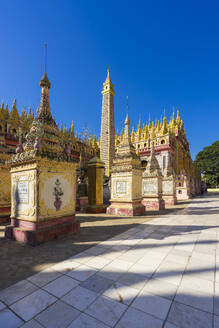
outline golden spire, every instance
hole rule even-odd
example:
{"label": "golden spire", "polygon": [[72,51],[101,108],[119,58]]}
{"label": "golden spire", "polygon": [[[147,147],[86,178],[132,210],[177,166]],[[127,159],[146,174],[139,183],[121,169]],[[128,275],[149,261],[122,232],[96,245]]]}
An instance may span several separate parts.
{"label": "golden spire", "polygon": [[107,76],[105,82],[103,84],[103,88],[102,93],[103,95],[107,93],[111,93],[114,97],[115,94],[112,82],[110,76],[110,72],[108,67],[107,74]]}
{"label": "golden spire", "polygon": [[149,115],[149,122],[148,127],[150,130],[152,126],[151,123],[150,112]]}
{"label": "golden spire", "polygon": [[128,108],[129,110],[128,103],[128,96],[126,97],[127,101],[127,113],[125,121],[125,125],[129,124],[128,125],[130,124],[130,120],[128,114]]}
{"label": "golden spire", "polygon": [[179,109],[177,109],[177,116],[176,121],[179,125],[181,120],[179,113]]}

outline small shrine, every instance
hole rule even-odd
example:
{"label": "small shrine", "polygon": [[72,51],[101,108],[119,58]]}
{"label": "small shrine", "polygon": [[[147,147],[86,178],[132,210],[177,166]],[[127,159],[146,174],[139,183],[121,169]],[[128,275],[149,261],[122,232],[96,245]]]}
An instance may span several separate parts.
{"label": "small shrine", "polygon": [[79,231],[80,227],[80,223],[75,218],[76,188],[76,163],[74,159],[71,155],[71,146],[68,142],[64,144],[59,134],[58,126],[51,114],[50,108],[49,95],[50,83],[45,70],[45,72],[40,82],[41,90],[41,100],[40,107],[28,133],[24,144],[20,143],[16,150],[17,154],[13,156],[9,163],[11,168],[11,225],[6,228],[6,237],[32,245],[36,245],[57,237]]}
{"label": "small shrine", "polygon": [[162,196],[162,175],[160,167],[155,155],[154,146],[153,142],[152,141],[151,148],[151,152],[145,171],[143,172],[142,183],[142,203],[146,208],[146,212],[147,210],[152,211],[157,211],[165,208],[165,204],[163,199]]}
{"label": "small shrine", "polygon": [[142,173],[141,162],[131,142],[130,129],[130,122],[128,114],[125,121],[125,130],[123,140],[119,146],[117,152],[113,161],[113,165],[111,169],[111,194],[110,205],[107,209],[108,214],[129,216],[142,215],[145,211],[145,207],[141,204],[142,196],[141,184],[142,180]]}

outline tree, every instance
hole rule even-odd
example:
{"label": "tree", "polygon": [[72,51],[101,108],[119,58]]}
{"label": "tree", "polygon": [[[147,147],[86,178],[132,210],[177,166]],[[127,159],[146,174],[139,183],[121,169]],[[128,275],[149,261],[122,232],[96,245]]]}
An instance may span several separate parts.
{"label": "tree", "polygon": [[208,187],[218,187],[219,185],[219,141],[215,141],[211,146],[205,147],[202,151],[197,154],[195,161],[196,165],[200,168],[201,172],[204,176],[205,182],[206,182]]}

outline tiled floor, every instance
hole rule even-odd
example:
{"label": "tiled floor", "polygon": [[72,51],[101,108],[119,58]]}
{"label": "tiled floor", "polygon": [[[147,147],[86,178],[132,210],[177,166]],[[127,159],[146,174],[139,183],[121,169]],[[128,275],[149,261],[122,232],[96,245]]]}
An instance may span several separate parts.
{"label": "tiled floor", "polygon": [[219,196],[211,195],[195,199],[185,210],[180,211],[176,214],[161,216],[150,222],[146,222],[87,250],[49,268],[0,292],[0,328],[15,328],[19,327],[28,328],[105,328],[109,327],[126,328],[219,328],[219,227]]}

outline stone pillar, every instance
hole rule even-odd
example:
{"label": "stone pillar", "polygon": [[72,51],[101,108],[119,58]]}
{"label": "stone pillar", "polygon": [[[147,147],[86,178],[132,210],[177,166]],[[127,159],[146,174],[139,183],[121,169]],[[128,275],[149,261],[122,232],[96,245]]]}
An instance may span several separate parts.
{"label": "stone pillar", "polygon": [[87,185],[84,181],[84,183],[81,183],[77,184],[77,201],[79,208],[78,210],[83,213],[85,213],[88,205],[88,198]]}
{"label": "stone pillar", "polygon": [[105,213],[106,211],[106,207],[103,203],[103,186],[104,166],[104,162],[99,159],[99,158],[95,157],[89,161],[88,164],[88,202],[87,213]]}
{"label": "stone pillar", "polygon": [[146,208],[146,212],[147,210],[152,211],[158,211],[165,208],[165,203],[162,197],[162,174],[157,160],[154,151],[154,147],[152,142],[151,152],[146,169],[143,173],[142,182],[142,203]]}
{"label": "stone pillar", "polygon": [[110,171],[115,153],[115,134],[114,111],[114,87],[110,78],[109,69],[108,70],[107,78],[103,84],[102,96],[103,94],[102,105],[101,130],[100,139],[100,158],[105,164],[105,176],[108,177],[110,176]]}
{"label": "stone pillar", "polygon": [[131,143],[130,138],[130,130],[129,128],[130,122],[127,114],[127,117],[125,123],[125,130],[124,139],[122,143],[118,148],[118,152],[115,157],[111,171],[111,194],[110,205],[107,209],[107,214],[129,216],[142,215],[145,211],[145,207],[141,204],[142,196],[141,187],[142,177],[142,173],[141,162],[139,158],[136,154],[135,150]]}
{"label": "stone pillar", "polygon": [[165,205],[165,207],[171,205],[175,205],[177,201],[176,196],[176,186],[175,175],[172,167],[170,161],[170,154],[168,154],[167,163],[163,173],[162,184],[162,197],[164,201]]}
{"label": "stone pillar", "polygon": [[[4,223],[9,221],[11,213],[11,187],[10,174],[9,167],[3,162],[2,164],[0,161],[0,223]],[[0,155],[4,155],[2,154],[0,154]]]}
{"label": "stone pillar", "polygon": [[176,194],[177,200],[186,200],[190,198],[190,187],[189,178],[187,176],[180,174],[182,175],[178,175],[178,177],[176,181]]}
{"label": "stone pillar", "polygon": [[165,176],[163,177],[162,186],[162,197],[165,203],[165,207],[171,205],[175,205],[177,201],[176,196],[176,185],[175,178],[172,174],[171,176]]}

